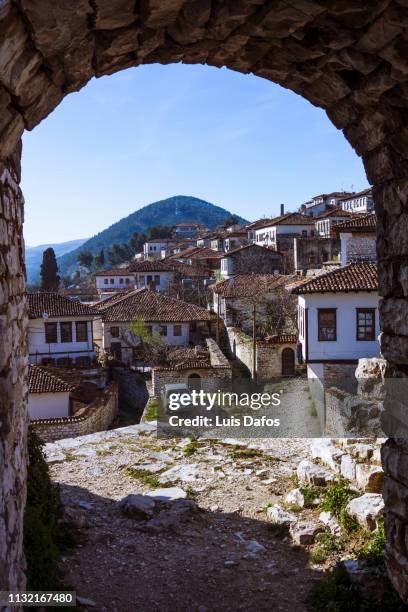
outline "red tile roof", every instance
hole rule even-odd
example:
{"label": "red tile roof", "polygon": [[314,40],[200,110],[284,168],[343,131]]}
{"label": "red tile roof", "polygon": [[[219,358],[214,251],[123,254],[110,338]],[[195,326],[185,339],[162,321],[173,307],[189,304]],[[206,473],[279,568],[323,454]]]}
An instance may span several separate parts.
{"label": "red tile roof", "polygon": [[340,200],[338,201],[342,202],[347,201],[366,195],[372,195],[372,188],[370,187],[368,188],[363,190],[359,192],[353,192],[349,194]]}
{"label": "red tile roof", "polygon": [[72,300],[69,298],[56,293],[28,293],[28,314],[30,319],[42,318],[45,313],[49,318],[66,317],[88,317],[97,316],[98,314],[93,308],[77,300]]}
{"label": "red tile roof", "polygon": [[377,224],[377,218],[375,213],[370,213],[362,215],[361,214],[333,227],[333,231],[338,232],[353,233],[351,232],[370,233],[375,233]]}
{"label": "red tile roof", "polygon": [[103,301],[99,303],[98,308],[104,322],[131,322],[138,319],[142,319],[147,322],[178,322],[209,321],[213,317],[209,311],[202,307],[166,296],[148,289],[139,289],[129,293],[118,299],[112,301],[104,306]]}
{"label": "red tile roof", "polygon": [[30,365],[29,368],[28,384],[29,388],[29,393],[46,393],[69,392],[75,388],[75,385],[70,384],[45,369],[35,365]]}
{"label": "red tile roof", "polygon": [[281,252],[265,247],[255,244],[247,244],[249,245],[241,246],[237,247],[226,252],[221,254],[222,258],[228,257],[236,254],[242,251],[249,249],[257,253],[261,254],[267,252],[269,253],[272,252],[276,253],[277,256],[282,257],[284,256]]}
{"label": "red tile roof", "polygon": [[215,293],[219,294],[223,297],[227,298],[252,297],[268,293],[280,287],[284,287],[295,279],[295,276],[266,274],[238,274],[224,281],[219,282],[214,286],[211,287]]}
{"label": "red tile roof", "polygon": [[267,220],[262,224],[259,225],[257,229],[260,229],[264,227],[272,227],[278,225],[314,225],[315,221],[313,218],[299,213],[289,213]]}
{"label": "red tile roof", "polygon": [[327,210],[315,218],[316,222],[317,221],[331,217],[343,217],[349,219],[353,217],[353,213],[346,211],[339,207],[334,207]]}
{"label": "red tile roof", "polygon": [[342,267],[338,268],[327,273],[318,275],[298,284],[290,290],[292,294],[330,293],[369,291],[378,291],[377,264],[373,263],[352,263]]}
{"label": "red tile roof", "polygon": [[94,273],[94,276],[133,276],[132,271],[130,266],[129,266],[125,268],[118,268],[114,269],[114,268],[101,271]]}

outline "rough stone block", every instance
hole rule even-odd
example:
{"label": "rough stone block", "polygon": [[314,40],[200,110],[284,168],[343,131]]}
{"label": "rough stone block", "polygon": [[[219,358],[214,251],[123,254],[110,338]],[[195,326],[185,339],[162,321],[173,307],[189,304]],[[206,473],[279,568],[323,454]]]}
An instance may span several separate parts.
{"label": "rough stone block", "polygon": [[384,506],[384,502],[382,496],[376,493],[365,493],[363,496],[352,499],[347,505],[346,508],[347,513],[353,518],[355,518],[361,525],[370,530],[376,529],[383,514]]}

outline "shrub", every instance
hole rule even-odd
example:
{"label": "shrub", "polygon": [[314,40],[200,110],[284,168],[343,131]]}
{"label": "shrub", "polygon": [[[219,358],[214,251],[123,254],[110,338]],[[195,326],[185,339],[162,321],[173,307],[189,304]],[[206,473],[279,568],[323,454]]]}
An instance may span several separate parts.
{"label": "shrub", "polygon": [[384,520],[382,519],[378,529],[373,532],[369,541],[362,549],[359,555],[359,559],[369,566],[384,566],[386,537],[384,526]]}
{"label": "shrub", "polygon": [[358,494],[347,486],[347,483],[344,479],[340,478],[337,482],[333,484],[328,488],[321,505],[321,510],[330,512],[339,518],[350,500],[358,496]]}
{"label": "shrub", "polygon": [[61,550],[61,529],[59,521],[61,514],[61,505],[58,487],[51,482],[48,466],[45,460],[42,448],[43,444],[31,428],[28,435],[28,452],[29,460],[27,478],[27,499],[24,520],[24,548],[27,564],[27,589],[32,590],[57,590],[61,588],[60,573],[58,567],[58,562]]}

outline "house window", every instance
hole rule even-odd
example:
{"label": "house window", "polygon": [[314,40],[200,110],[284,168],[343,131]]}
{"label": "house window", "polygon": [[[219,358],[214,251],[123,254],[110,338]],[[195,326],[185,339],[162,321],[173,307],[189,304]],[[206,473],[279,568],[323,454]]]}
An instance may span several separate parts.
{"label": "house window", "polygon": [[120,284],[123,284],[124,282],[123,278],[120,278],[119,281]]}
{"label": "house window", "polygon": [[68,343],[72,342],[72,323],[70,322],[61,322],[60,324],[61,336],[61,342],[64,343]]}
{"label": "house window", "polygon": [[120,337],[119,336],[119,327],[117,326],[110,328],[110,333],[111,337],[116,338]]}
{"label": "house window", "polygon": [[371,341],[375,340],[375,308],[357,308],[357,321],[356,319],[357,327],[357,341]]}
{"label": "house window", "polygon": [[88,327],[87,322],[83,321],[77,321],[76,324],[76,341],[79,342],[87,342],[88,340]]}
{"label": "house window", "polygon": [[182,334],[182,326],[178,324],[177,324],[173,326],[173,336],[181,336]]}
{"label": "house window", "polygon": [[154,281],[155,285],[159,285],[160,283],[160,275],[154,275]]}
{"label": "house window", "polygon": [[114,278],[111,278],[110,280],[110,284],[113,285],[114,283]]}
{"label": "house window", "polygon": [[167,336],[167,325],[161,325],[159,331],[161,336]]}
{"label": "house window", "polygon": [[58,342],[57,331],[57,323],[45,323],[45,342],[49,344]]}
{"label": "house window", "polygon": [[106,277],[104,280],[104,284],[107,285],[108,285],[108,280]]}
{"label": "house window", "polygon": [[151,284],[153,279],[152,275],[147,275],[146,278],[146,285],[150,285]]}
{"label": "house window", "polygon": [[336,309],[318,309],[318,341],[336,341],[337,337],[336,314]]}
{"label": "house window", "polygon": [[125,283],[127,286],[130,282],[130,279],[128,278],[125,279]]}

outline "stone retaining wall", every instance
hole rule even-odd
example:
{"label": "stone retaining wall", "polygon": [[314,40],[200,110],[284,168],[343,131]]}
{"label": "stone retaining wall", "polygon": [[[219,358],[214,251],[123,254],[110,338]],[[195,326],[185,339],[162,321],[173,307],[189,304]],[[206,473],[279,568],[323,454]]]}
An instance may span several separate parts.
{"label": "stone retaining wall", "polygon": [[40,438],[45,442],[51,442],[59,439],[76,437],[105,430],[111,426],[118,414],[118,390],[116,382],[112,382],[106,389],[103,396],[91,404],[79,410],[75,416],[71,417],[64,417],[52,419],[42,419],[30,421],[32,426]]}

